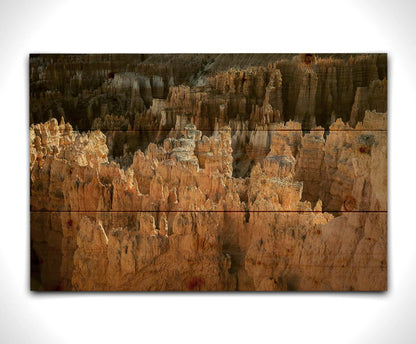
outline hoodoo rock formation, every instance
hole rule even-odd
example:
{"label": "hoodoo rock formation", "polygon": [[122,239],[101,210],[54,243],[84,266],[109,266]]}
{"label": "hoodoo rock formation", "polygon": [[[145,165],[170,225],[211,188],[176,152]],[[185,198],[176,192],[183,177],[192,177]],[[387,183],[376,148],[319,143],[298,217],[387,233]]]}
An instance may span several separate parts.
{"label": "hoodoo rock formation", "polygon": [[[364,118],[364,110],[387,111],[387,56],[383,54],[355,55],[339,55],[241,54],[114,55],[45,55],[31,55],[30,74],[30,123],[38,123],[62,116],[78,130],[100,129],[106,136],[110,159],[126,167],[131,164],[134,152],[139,149],[145,150],[149,142],[162,141],[172,128],[183,129],[183,125],[192,122],[207,135],[222,125],[231,125],[231,129],[255,130],[256,126],[291,120],[301,123],[303,131],[319,125],[327,129],[339,117],[353,126]],[[249,171],[236,169],[236,177],[246,177]],[[241,151],[243,159],[248,155]],[[269,141],[265,149],[269,149]]]}
{"label": "hoodoo rock formation", "polygon": [[385,55],[321,56],[306,54],[297,56],[255,55],[145,55],[97,56],[41,55],[31,57],[30,187],[31,207],[31,272],[32,290],[209,290],[213,291],[256,290],[387,290],[387,64]]}

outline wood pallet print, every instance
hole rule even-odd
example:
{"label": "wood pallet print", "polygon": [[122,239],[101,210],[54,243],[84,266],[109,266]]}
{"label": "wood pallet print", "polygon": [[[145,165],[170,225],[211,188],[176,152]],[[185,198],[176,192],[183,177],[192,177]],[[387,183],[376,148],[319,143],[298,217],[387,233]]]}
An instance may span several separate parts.
{"label": "wood pallet print", "polygon": [[30,222],[31,290],[48,291],[386,291],[387,285],[387,54],[299,54],[31,54],[30,60]]}

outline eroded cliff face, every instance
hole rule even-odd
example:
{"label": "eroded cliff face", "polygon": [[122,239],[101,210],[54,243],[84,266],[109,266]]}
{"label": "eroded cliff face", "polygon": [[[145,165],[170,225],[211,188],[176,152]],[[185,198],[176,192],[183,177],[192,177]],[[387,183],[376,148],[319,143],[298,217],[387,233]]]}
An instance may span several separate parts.
{"label": "eroded cliff face", "polygon": [[[363,121],[351,126],[338,119],[326,130],[322,127],[312,127],[310,132],[303,132],[301,122],[282,121],[281,74],[275,68],[253,68],[251,76],[235,71],[221,73],[206,82],[224,91],[213,98],[202,91],[191,93],[187,87],[172,87],[166,103],[181,104],[195,115],[194,121],[177,113],[169,131],[147,144],[146,149],[135,151],[123,167],[109,159],[108,136],[99,130],[80,133],[62,119],[60,123],[55,119],[30,126],[31,210],[31,239],[33,288],[52,290],[386,290],[387,283],[387,114],[365,110]],[[167,105],[153,100],[152,107],[147,112],[150,119],[156,112],[161,119],[153,135],[160,135],[169,118]],[[247,99],[244,108],[261,115],[254,120],[226,120],[229,111],[235,111],[243,98]],[[217,96],[226,102],[218,107],[219,114],[211,131],[206,130],[211,117],[205,112],[204,98],[216,109]],[[136,140],[149,140],[138,132],[132,132]],[[270,120],[259,121],[267,107]],[[236,177],[235,169],[245,178]]]}
{"label": "eroded cliff face", "polygon": [[385,54],[354,55],[274,54],[181,54],[143,55],[31,55],[30,73],[31,267],[32,289],[61,290],[386,290],[387,282],[387,58]]}
{"label": "eroded cliff face", "polygon": [[[252,145],[256,145],[253,152],[261,152],[260,161],[270,149],[271,137],[252,137],[251,131],[272,129],[275,123],[292,120],[300,123],[303,131],[319,126],[328,130],[338,117],[353,127],[363,119],[366,110],[387,112],[387,56],[383,54],[358,55],[268,54],[177,54],[143,55],[43,55],[31,57],[30,118],[31,123],[40,123],[50,119],[63,117],[79,131],[99,129],[106,135],[109,160],[117,162],[124,168],[130,167],[135,152],[139,149],[145,151],[150,142],[161,143],[168,135],[171,129],[182,130],[186,124],[192,123],[206,135],[210,136],[214,130],[226,125],[230,126],[233,132],[240,131],[241,137],[232,141],[243,143],[238,151],[234,145],[234,176],[247,177],[255,162],[250,151]],[[240,161],[247,161],[248,157],[249,162],[240,166]]]}

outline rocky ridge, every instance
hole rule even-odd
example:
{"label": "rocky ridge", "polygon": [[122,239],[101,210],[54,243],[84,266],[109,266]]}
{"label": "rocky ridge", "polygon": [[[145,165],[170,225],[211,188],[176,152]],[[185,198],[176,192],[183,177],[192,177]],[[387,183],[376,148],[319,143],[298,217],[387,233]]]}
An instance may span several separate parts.
{"label": "rocky ridge", "polygon": [[[282,104],[278,95],[280,73],[272,68],[273,84],[269,78],[264,96],[262,78],[267,69],[253,68],[252,83],[240,80],[235,94],[242,92],[253,96],[250,105],[257,117],[253,123],[237,119],[225,125],[218,116],[210,135],[176,113],[175,126],[156,142],[149,141],[145,151],[135,150],[130,163],[122,169],[118,163],[109,160],[108,136],[99,130],[80,133],[62,119],[60,123],[55,119],[30,126],[31,210],[31,249],[36,268],[32,273],[34,288],[68,290],[386,290],[387,238],[387,117],[385,113],[365,111],[363,119],[353,126],[338,119],[331,124],[328,132],[322,127],[312,127],[310,132],[303,132],[301,123],[293,121],[258,120],[264,113],[256,99],[264,97],[270,107],[269,116],[279,115]],[[187,88],[172,88],[167,101],[173,103],[182,98],[184,108],[189,105],[198,125],[205,125],[206,112],[198,121],[198,99],[207,99],[203,93],[189,93]],[[242,79],[241,73],[232,71],[206,81],[217,89],[225,89],[230,80]],[[165,106],[153,99],[149,117],[156,113],[168,117]],[[234,172],[235,168],[249,171],[249,176],[237,179]],[[218,108],[226,119],[226,108],[235,106],[231,97],[227,106]],[[245,156],[251,157],[248,167]]]}
{"label": "rocky ridge", "polygon": [[[130,166],[135,152],[139,149],[145,150],[150,142],[162,143],[172,129],[183,130],[185,125],[192,123],[207,136],[222,126],[230,126],[232,132],[273,128],[274,123],[293,121],[299,122],[304,131],[319,126],[327,130],[339,118],[353,126],[362,121],[366,110],[387,112],[387,56],[383,54],[355,55],[271,54],[187,54],[143,55],[43,55],[31,57],[30,118],[31,123],[40,123],[52,118],[64,118],[80,131],[99,129],[106,135],[110,160],[120,163],[122,167]],[[245,160],[251,153],[244,148],[239,150],[234,148],[234,173],[236,177],[247,177],[252,167],[238,167],[239,160]],[[239,141],[248,141],[251,134],[247,131]],[[269,150],[271,141],[269,137],[263,155]]]}

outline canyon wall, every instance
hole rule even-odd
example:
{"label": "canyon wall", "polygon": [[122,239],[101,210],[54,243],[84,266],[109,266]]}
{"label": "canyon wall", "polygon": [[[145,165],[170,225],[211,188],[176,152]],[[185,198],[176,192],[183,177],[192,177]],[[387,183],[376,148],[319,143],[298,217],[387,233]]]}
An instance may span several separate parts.
{"label": "canyon wall", "polygon": [[152,290],[156,291],[347,290],[387,290],[387,54],[141,54],[67,55],[41,54],[30,57],[30,158],[31,290]]}
{"label": "canyon wall", "polygon": [[[257,126],[292,120],[301,123],[303,131],[320,125],[327,130],[339,118],[353,126],[362,121],[366,110],[387,112],[387,54],[335,54],[331,55],[325,54],[172,54],[150,55],[143,54],[129,55],[42,55],[31,55],[30,64],[30,123],[40,123],[50,119],[63,117],[79,131],[99,129],[106,135],[110,160],[120,163],[122,167],[130,166],[135,151],[146,149],[149,142],[162,142],[168,135],[171,129],[182,129],[185,124],[192,123],[206,135],[224,125],[230,125],[232,130],[254,131]],[[236,178],[247,176],[251,168],[234,168]],[[245,160],[250,154],[243,149],[239,153]],[[270,139],[264,150],[270,150]],[[241,139],[248,141],[249,132]]]}
{"label": "canyon wall", "polygon": [[[73,130],[70,124],[54,119],[30,127],[31,214],[32,287],[49,290],[385,290],[387,286],[387,157],[386,114],[367,111],[363,120],[353,128],[339,119],[331,126],[328,135],[319,126],[308,133],[290,129],[301,128],[301,123],[289,122],[279,124],[273,129],[251,132],[255,136],[270,135],[270,151],[261,159],[256,160],[248,178],[233,178],[233,138],[230,126],[221,127],[206,136],[192,124],[186,124],[183,129],[172,130],[161,144],[150,143],[145,151],[136,151],[131,165],[125,169],[115,162],[109,162],[105,135],[99,130],[82,133]],[[317,201],[302,200],[305,192]]]}

